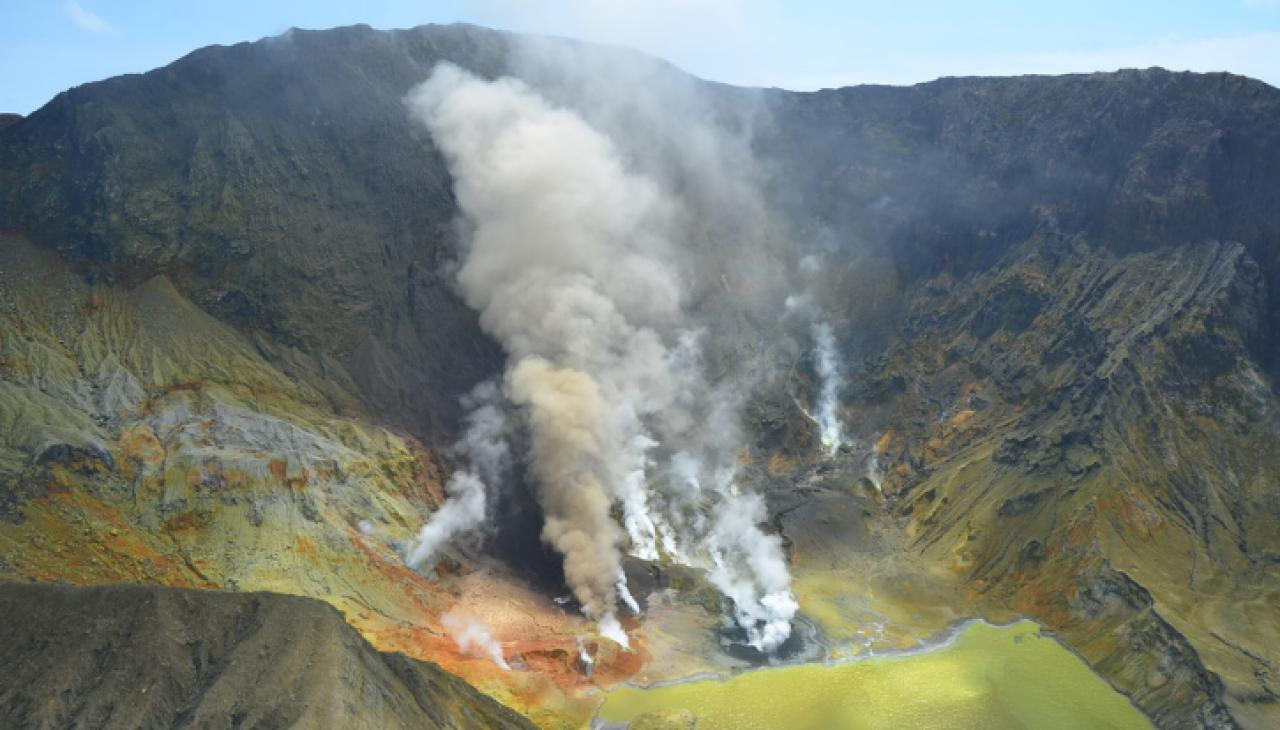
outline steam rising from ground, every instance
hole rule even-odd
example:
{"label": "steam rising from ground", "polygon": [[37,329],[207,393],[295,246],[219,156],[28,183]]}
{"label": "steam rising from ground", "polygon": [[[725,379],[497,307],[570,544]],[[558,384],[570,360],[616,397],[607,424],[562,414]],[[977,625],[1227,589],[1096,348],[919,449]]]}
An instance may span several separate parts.
{"label": "steam rising from ground", "polygon": [[504,670],[511,670],[503,656],[501,646],[492,636],[488,628],[477,620],[452,613],[446,613],[441,616],[442,625],[462,652],[489,658],[495,665]]}
{"label": "steam rising from ground", "polygon": [[465,460],[466,466],[455,471],[446,484],[447,500],[421,529],[407,557],[409,566],[418,567],[437,554],[439,548],[459,533],[475,528],[484,521],[486,515],[487,493],[501,482],[510,466],[511,457],[506,438],[507,420],[502,408],[501,393],[495,383],[485,382],[476,387],[463,401],[462,405],[467,412],[464,435],[455,448]]}
{"label": "steam rising from ground", "polygon": [[[481,326],[502,344],[508,356],[503,393],[519,410],[530,433],[530,464],[545,517],[542,537],[563,555],[567,583],[586,615],[598,620],[602,635],[627,643],[615,613],[619,599],[635,610],[620,563],[623,549],[650,560],[665,555],[709,568],[711,580],[735,602],[735,616],[756,647],[768,652],[787,638],[796,608],[778,538],[762,534],[763,503],[737,493],[737,397],[707,384],[701,359],[700,337],[685,308],[693,285],[681,262],[689,242],[681,238],[682,208],[653,179],[630,170],[611,141],[573,112],[553,106],[514,78],[487,82],[443,64],[407,98],[413,114],[426,125],[451,168],[459,204],[469,228],[457,280],[463,297],[480,315]],[[470,491],[459,487],[460,512]]]}
{"label": "steam rising from ground", "polygon": [[843,443],[843,426],[837,415],[839,393],[845,384],[839,369],[840,365],[831,326],[825,320],[813,324],[811,330],[815,345],[815,369],[820,381],[819,394],[814,416],[820,430],[821,442],[828,455],[834,455]]}
{"label": "steam rising from ground", "polygon": [[800,295],[789,296],[785,303],[787,313],[800,315],[810,320],[810,333],[813,343],[813,367],[820,383],[813,412],[801,406],[802,411],[818,426],[821,445],[828,456],[833,456],[838,452],[844,441],[843,425],[839,417],[839,397],[846,383],[841,372],[842,365],[834,333],[812,290],[816,279],[824,265],[822,257],[810,254],[799,261],[800,272],[808,282],[809,291]]}
{"label": "steam rising from ground", "polygon": [[593,675],[594,665],[595,660],[590,654],[587,649],[581,638],[579,636],[576,640],[579,662],[584,675],[589,678]]}

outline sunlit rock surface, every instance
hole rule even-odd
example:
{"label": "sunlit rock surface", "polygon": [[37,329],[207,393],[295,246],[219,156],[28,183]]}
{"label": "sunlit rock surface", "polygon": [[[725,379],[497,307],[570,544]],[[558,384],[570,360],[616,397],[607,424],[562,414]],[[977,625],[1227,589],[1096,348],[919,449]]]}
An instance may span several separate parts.
{"label": "sunlit rock surface", "polygon": [[[517,581],[472,574],[463,553],[441,563],[442,579],[430,579],[405,567],[400,551],[441,498],[437,464],[431,454],[411,437],[375,426],[316,364],[299,358],[291,378],[264,360],[250,340],[191,305],[161,276],[133,288],[87,284],[52,254],[9,236],[0,249],[0,277],[6,297],[0,325],[4,378],[0,385],[0,497],[0,551],[4,578],[81,584],[138,583],[245,591],[271,591],[315,597],[331,603],[378,648],[430,659],[469,678],[515,708],[572,718],[591,709],[576,696],[586,679],[576,668],[576,635],[592,636],[591,628]],[[489,624],[521,669],[508,673],[460,649],[440,623],[440,615],[461,604],[467,615]],[[613,642],[593,640],[600,682],[640,660],[639,652],[616,657]]]}
{"label": "sunlit rock surface", "polygon": [[[1280,358],[1280,91],[1228,74],[1176,74],[1155,70],[1049,78],[947,79],[910,88],[864,87],[807,94],[704,86],[712,108],[747,128],[796,255],[825,255],[818,293],[846,361],[840,415],[847,443],[829,459],[801,407],[812,402],[817,375],[800,333],[726,313],[725,350],[778,366],[745,411],[753,443],[741,454],[745,483],[767,493],[771,525],[787,544],[802,615],[795,657],[850,656],[928,645],[965,618],[1035,618],[1161,726],[1277,726],[1275,679],[1280,618],[1276,368]],[[618,681],[646,684],[707,672],[730,674],[761,660],[721,643],[721,598],[692,570],[634,561],[626,569],[646,615],[625,618],[633,650],[623,651],[553,600],[563,591],[537,539],[537,511],[519,486],[506,496],[494,533],[454,546],[422,575],[405,568],[400,552],[440,500],[462,393],[500,369],[501,355],[448,285],[455,207],[444,162],[407,117],[401,98],[443,58],[490,78],[511,69],[511,35],[460,26],[384,33],[359,26],[199,51],[162,70],[79,87],[0,129],[0,572],[9,581],[130,582],[309,595],[334,605],[375,647],[433,661],[545,726],[581,726]],[[460,650],[439,617],[459,608],[490,627],[513,671]],[[623,125],[606,129],[631,154],[653,142]],[[589,677],[580,659],[579,638],[595,661]]]}

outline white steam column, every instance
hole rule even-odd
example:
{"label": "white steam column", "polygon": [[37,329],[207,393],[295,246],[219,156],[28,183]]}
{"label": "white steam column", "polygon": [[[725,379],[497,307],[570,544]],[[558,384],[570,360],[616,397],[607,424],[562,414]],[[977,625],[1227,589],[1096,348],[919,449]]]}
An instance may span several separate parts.
{"label": "white steam column", "polygon": [[[508,358],[501,393],[518,411],[531,437],[530,463],[545,521],[541,537],[563,555],[566,580],[585,615],[598,621],[600,633],[624,645],[628,642],[616,615],[619,601],[636,611],[620,564],[623,549],[650,560],[659,557],[658,545],[676,545],[688,560],[711,571],[712,580],[734,599],[735,615],[757,648],[770,652],[787,638],[796,608],[780,543],[757,528],[762,502],[738,495],[732,474],[738,444],[724,437],[738,431],[707,422],[709,412],[725,411],[728,423],[737,412],[715,406],[724,398],[706,383],[698,357],[697,334],[684,307],[688,292],[678,259],[689,244],[679,238],[680,205],[651,179],[628,170],[610,140],[570,111],[553,106],[515,79],[482,80],[444,63],[405,100],[447,160],[468,232],[456,281],[466,302],[479,313],[481,327],[502,345]],[[678,480],[671,466],[651,463],[663,444],[688,453],[694,480]],[[715,520],[692,514],[701,503],[682,491],[715,495]],[[468,513],[467,490],[458,485],[458,510]],[[621,506],[621,527],[610,512]]]}

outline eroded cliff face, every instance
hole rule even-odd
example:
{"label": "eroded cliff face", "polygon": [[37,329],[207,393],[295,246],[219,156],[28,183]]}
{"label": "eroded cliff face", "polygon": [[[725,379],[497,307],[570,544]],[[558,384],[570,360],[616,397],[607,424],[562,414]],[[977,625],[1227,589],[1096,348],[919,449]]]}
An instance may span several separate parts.
{"label": "eroded cliff face", "polygon": [[[741,350],[780,366],[746,413],[755,444],[742,455],[744,479],[767,492],[772,528],[786,538],[805,624],[843,651],[916,646],[965,616],[1032,617],[1049,627],[1162,726],[1276,725],[1275,648],[1280,629],[1277,394],[1274,386],[1280,240],[1280,92],[1245,78],[1150,71],[1060,78],[952,79],[905,89],[870,87],[806,94],[707,87],[716,109],[750,109],[754,147],[769,174],[769,202],[791,226],[795,258],[819,250],[828,264],[818,291],[847,359],[841,415],[851,442],[828,459],[800,407],[816,387],[802,336],[747,322]],[[718,653],[719,597],[689,571],[632,561],[627,572],[647,611],[625,652],[555,604],[557,576],[544,575],[529,498],[512,494],[494,535],[458,546],[423,576],[404,567],[401,549],[441,500],[460,394],[501,367],[500,353],[449,286],[456,209],[446,168],[424,133],[413,130],[400,98],[442,58],[489,77],[508,70],[512,37],[480,29],[431,27],[388,33],[353,27],[199,51],[164,69],[77,88],[0,131],[0,576],[13,580],[149,583],[309,595],[333,604],[375,647],[434,661],[547,726],[583,724],[606,686],[626,678],[649,681],[745,665]],[[440,617],[460,608],[491,627],[514,671],[458,648]],[[597,660],[592,673],[578,660],[580,636]]]}
{"label": "eroded cliff face", "polygon": [[931,279],[913,299],[903,342],[869,364],[857,398],[864,423],[879,419],[889,427],[877,446],[887,507],[905,518],[911,549],[955,572],[977,603],[1032,615],[1057,631],[1162,725],[1229,724],[1228,708],[1242,720],[1269,723],[1274,702],[1272,649],[1280,623],[1274,560],[1280,536],[1270,517],[1278,507],[1274,480],[1280,425],[1275,394],[1249,349],[1258,336],[1266,302],[1261,273],[1241,245],[1209,244],[1120,256],[1075,237],[1047,234],[1033,238],[980,277]]}
{"label": "eroded cliff face", "polygon": [[[761,147],[783,163],[775,194],[811,216],[800,223],[836,251],[856,252],[862,263],[830,273],[828,284],[850,302],[840,329],[847,348],[870,355],[850,374],[845,417],[861,441],[832,468],[842,482],[871,477],[852,492],[865,515],[899,515],[904,532],[889,550],[864,537],[856,559],[905,552],[952,573],[956,588],[983,610],[1031,615],[1052,628],[1163,726],[1275,725],[1274,638],[1280,624],[1274,571],[1276,488],[1277,219],[1276,138],[1251,120],[1276,114],[1276,90],[1246,79],[1148,71],[1049,79],[947,80],[906,89],[862,88],[822,92],[809,99],[778,95]],[[796,462],[783,484],[812,470],[812,426],[787,405],[794,381],[760,410],[771,436],[765,443]],[[905,286],[890,291],[853,273],[887,262]],[[827,477],[810,479],[817,505],[850,504]],[[776,482],[771,493],[779,510],[811,510]],[[856,522],[817,509],[843,528],[820,531],[857,535]],[[785,512],[780,527],[801,536],[807,524],[788,525]],[[801,388],[815,388],[801,361]],[[796,537],[796,555],[815,541]],[[870,318],[868,301],[883,308]]]}

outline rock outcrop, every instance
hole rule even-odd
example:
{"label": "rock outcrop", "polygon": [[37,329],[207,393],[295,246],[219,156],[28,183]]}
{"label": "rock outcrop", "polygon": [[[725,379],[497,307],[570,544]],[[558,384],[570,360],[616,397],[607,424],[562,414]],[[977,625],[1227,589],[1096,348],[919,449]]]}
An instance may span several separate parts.
{"label": "rock outcrop", "polygon": [[[1275,726],[1280,542],[1280,416],[1280,91],[1241,76],[1144,71],[1014,79],[945,79],[908,88],[860,87],[807,94],[709,85],[656,63],[648,71],[697,92],[749,142],[792,254],[824,253],[821,298],[849,360],[842,417],[854,441],[825,463],[795,396],[811,379],[795,341],[777,345],[783,368],[748,410],[755,443],[746,473],[767,490],[774,523],[803,574],[900,560],[940,583],[937,617],[1030,615],[1049,627],[1162,726]],[[131,582],[301,594],[331,602],[375,647],[433,660],[546,725],[582,723],[597,688],[636,674],[648,659],[643,639],[632,653],[594,644],[594,675],[578,666],[580,623],[551,604],[535,509],[527,495],[506,494],[498,534],[451,551],[428,578],[405,569],[399,551],[439,501],[461,393],[499,369],[502,355],[449,285],[456,210],[448,171],[428,136],[411,124],[401,98],[441,60],[489,77],[516,72],[567,105],[574,97],[516,61],[517,37],[463,25],[388,32],[357,26],[200,50],[160,70],[73,88],[23,120],[0,124],[0,573],[16,579],[88,583]],[[464,604],[493,626],[514,672],[460,650],[439,617]],[[637,575],[661,574],[660,566],[630,566]]]}
{"label": "rock outcrop", "polygon": [[6,680],[0,685],[0,720],[9,728],[177,727],[420,728],[467,730],[471,728],[532,728],[528,721],[432,664],[374,650],[332,607],[311,599],[263,593],[230,593],[144,586],[76,587],[0,582],[0,664]]}
{"label": "rock outcrop", "polygon": [[1269,516],[1280,506],[1272,477],[1280,467],[1280,411],[1266,374],[1249,354],[1265,315],[1265,287],[1257,265],[1241,245],[1205,244],[1121,256],[1077,238],[1045,235],[1011,252],[993,270],[967,280],[932,279],[911,306],[906,341],[872,364],[863,382],[862,406],[893,413],[885,422],[891,433],[881,444],[885,494],[907,520],[913,546],[963,576],[978,601],[1009,606],[1054,628],[1164,726],[1231,726],[1230,708],[1243,718],[1269,717],[1275,700],[1273,677],[1280,615],[1265,607],[1280,588],[1272,567],[1280,536]]}

